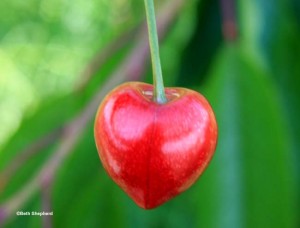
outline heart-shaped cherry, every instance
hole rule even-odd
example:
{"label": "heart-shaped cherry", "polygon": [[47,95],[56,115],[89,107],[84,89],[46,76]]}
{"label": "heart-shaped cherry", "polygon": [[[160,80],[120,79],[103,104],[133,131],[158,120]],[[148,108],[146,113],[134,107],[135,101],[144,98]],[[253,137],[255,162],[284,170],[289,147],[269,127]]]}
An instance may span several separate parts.
{"label": "heart-shaped cherry", "polygon": [[165,88],[167,103],[161,104],[153,101],[153,86],[148,84],[136,82],[130,82],[119,86],[108,94],[99,108],[96,118],[94,131],[96,144],[100,158],[106,171],[111,177],[140,207],[147,209],[156,207],[189,188],[201,174],[210,161],[215,150],[217,139],[217,127],[214,114],[207,100],[197,92],[182,88]]}
{"label": "heart-shaped cherry", "polygon": [[197,92],[182,88],[164,88],[160,63],[158,41],[153,0],[144,0],[146,9],[149,34],[149,39],[153,69],[154,86],[145,83],[131,82],[120,85],[107,95],[98,110],[96,117],[94,131],[96,143],[99,155],[105,169],[114,181],[142,208],[149,209],[156,207],[189,188],[200,175],[208,164],[215,150],[217,139],[217,126],[214,114],[207,100]]}

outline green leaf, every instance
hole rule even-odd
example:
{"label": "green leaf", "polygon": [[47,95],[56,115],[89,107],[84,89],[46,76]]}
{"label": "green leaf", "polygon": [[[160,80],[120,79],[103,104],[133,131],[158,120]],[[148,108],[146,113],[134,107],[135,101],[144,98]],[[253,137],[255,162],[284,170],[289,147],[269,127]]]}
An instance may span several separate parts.
{"label": "green leaf", "polygon": [[[48,134],[54,130],[63,126],[64,123],[76,113],[81,105],[81,103],[72,96],[65,96],[67,97],[52,99],[47,102],[45,101],[38,111],[33,115],[24,120],[17,133],[11,139],[3,149],[0,154],[0,170],[3,170],[15,157],[20,156],[23,150],[40,138]],[[53,147],[51,143],[51,145],[37,152],[36,156],[29,157],[21,168],[12,176],[3,192],[1,192],[0,199],[1,201],[8,196],[19,189],[21,185],[25,183],[38,168],[47,158]]]}
{"label": "green leaf", "polygon": [[[300,113],[300,104],[299,100],[300,94],[300,68],[299,64],[300,54],[300,45],[299,41],[300,33],[299,15],[297,10],[300,6],[294,1],[285,1],[281,0],[276,2],[276,4],[267,1],[243,2],[241,9],[241,15],[248,15],[248,21],[253,21],[253,13],[250,9],[257,8],[255,18],[260,18],[261,23],[257,23],[259,28],[255,31],[252,30],[253,34],[256,38],[254,44],[255,48],[259,53],[259,57],[264,66],[270,73],[278,89],[279,95],[278,102],[282,103],[282,107],[288,126],[289,137],[291,141],[291,145],[293,152],[293,163],[291,164],[297,176],[298,181],[297,188],[300,192],[300,168],[299,164],[300,158],[299,151],[300,143],[299,139],[300,131],[300,123],[299,119]],[[241,26],[250,32],[252,27],[247,26],[246,21],[242,19]],[[297,211],[300,211],[300,195],[296,198],[298,205]],[[245,7],[245,4],[251,4],[253,7]],[[298,217],[298,227],[300,224],[300,217]],[[250,46],[248,41],[245,45]]]}
{"label": "green leaf", "polygon": [[204,91],[215,110],[219,127],[219,140],[216,154],[209,169],[203,178],[203,188],[198,191],[199,214],[208,215],[199,218],[199,226],[208,227],[291,227],[295,226],[296,216],[295,193],[295,176],[291,167],[292,155],[287,127],[282,109],[278,100],[278,92],[274,86],[271,77],[259,67],[259,63],[254,64],[255,60],[244,51],[242,46],[227,45],[221,52],[213,69],[210,80],[205,86]]}

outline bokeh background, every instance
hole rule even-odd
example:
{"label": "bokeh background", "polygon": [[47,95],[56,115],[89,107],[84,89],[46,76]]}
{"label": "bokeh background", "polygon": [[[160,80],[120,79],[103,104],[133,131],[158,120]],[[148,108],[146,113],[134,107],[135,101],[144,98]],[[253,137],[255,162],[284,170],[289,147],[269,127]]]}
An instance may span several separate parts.
{"label": "bokeh background", "polygon": [[[155,1],[161,37],[161,56],[165,85],[187,87],[203,93],[209,100],[216,113],[219,129],[219,140],[216,153],[210,165],[198,182],[186,192],[158,208],[148,211],[139,208],[113,182],[104,171],[98,157],[93,138],[93,123],[95,111],[102,98],[110,89],[124,81],[137,80],[152,82],[145,26],[145,17],[143,1],[129,0],[26,0],[1,0],[0,5],[0,227],[151,227],[260,228],[295,228],[300,226],[300,71],[300,2],[296,0],[251,1],[215,0],[167,0]],[[16,211],[53,211],[54,216],[17,216]]]}

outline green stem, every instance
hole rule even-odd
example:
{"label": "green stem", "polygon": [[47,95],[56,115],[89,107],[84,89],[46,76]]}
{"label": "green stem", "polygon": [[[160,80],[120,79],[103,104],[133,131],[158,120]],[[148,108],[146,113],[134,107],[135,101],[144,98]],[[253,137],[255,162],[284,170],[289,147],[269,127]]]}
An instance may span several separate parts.
{"label": "green stem", "polygon": [[162,74],[160,58],[159,53],[159,47],[157,31],[156,25],[155,10],[153,0],[144,0],[146,12],[148,29],[149,41],[151,56],[153,72],[153,77],[154,91],[153,100],[158,103],[162,104],[167,102],[167,101],[164,89],[163,77]]}

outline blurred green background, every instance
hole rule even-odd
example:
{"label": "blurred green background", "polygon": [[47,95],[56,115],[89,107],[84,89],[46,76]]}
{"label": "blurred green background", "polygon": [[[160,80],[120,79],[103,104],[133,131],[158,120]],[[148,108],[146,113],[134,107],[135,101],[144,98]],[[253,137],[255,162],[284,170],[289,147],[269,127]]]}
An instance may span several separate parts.
{"label": "blurred green background", "polygon": [[[117,83],[106,84],[115,74],[115,70],[124,70],[128,59],[138,44],[140,27],[145,18],[143,1],[129,0],[49,0],[1,0],[0,5],[0,222],[5,227],[198,227],[212,228],[267,227],[300,227],[300,40],[300,4],[299,0],[249,1],[237,1],[223,0],[223,6],[219,0],[195,0],[185,1],[173,0],[155,1],[158,14],[164,9],[162,16],[168,14],[174,4],[180,4],[161,42],[161,56],[165,85],[186,87],[197,90],[206,96],[215,110],[219,127],[219,140],[216,153],[210,165],[198,182],[186,192],[158,208],[148,211],[139,208],[113,182],[105,173],[100,163],[93,139],[93,118],[89,118],[65,157],[58,157],[60,163],[48,182],[30,187],[26,194],[18,195],[51,159],[68,139],[69,130],[66,126],[82,113],[98,91],[112,89]],[[237,31],[235,39],[224,38],[222,30],[227,18],[232,19],[234,8]],[[42,211],[49,208],[55,214],[51,217],[29,216],[16,216],[16,211]],[[151,68],[148,60],[141,68],[146,68],[138,79],[152,83]],[[100,58],[104,64],[92,64]],[[143,46],[148,47],[144,41]]]}

